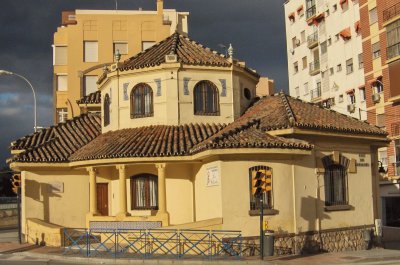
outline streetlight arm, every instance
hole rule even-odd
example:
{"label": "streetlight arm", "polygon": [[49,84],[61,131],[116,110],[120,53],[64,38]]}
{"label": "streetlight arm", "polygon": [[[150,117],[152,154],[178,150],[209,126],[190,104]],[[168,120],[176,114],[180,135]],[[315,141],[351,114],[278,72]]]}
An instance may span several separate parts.
{"label": "streetlight arm", "polygon": [[31,89],[33,93],[34,103],[34,130],[36,133],[37,129],[37,113],[36,96],[35,91],[32,85],[29,81],[28,79],[21,75],[19,75],[19,74],[4,70],[0,70],[0,76],[3,75],[13,75],[18,77],[22,79],[26,82],[27,82]]}

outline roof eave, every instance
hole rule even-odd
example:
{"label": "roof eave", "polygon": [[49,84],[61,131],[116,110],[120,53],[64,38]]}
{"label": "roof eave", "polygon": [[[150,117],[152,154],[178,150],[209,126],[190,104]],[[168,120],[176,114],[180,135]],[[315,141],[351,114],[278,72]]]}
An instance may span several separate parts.
{"label": "roof eave", "polygon": [[385,147],[390,141],[390,139],[388,139],[386,135],[371,134],[365,133],[352,133],[328,131],[317,130],[309,129],[293,128],[289,128],[287,129],[281,129],[268,131],[268,133],[275,136],[298,135],[305,135],[326,136],[339,137],[366,140],[370,141],[371,140],[377,141],[380,142],[385,143]]}

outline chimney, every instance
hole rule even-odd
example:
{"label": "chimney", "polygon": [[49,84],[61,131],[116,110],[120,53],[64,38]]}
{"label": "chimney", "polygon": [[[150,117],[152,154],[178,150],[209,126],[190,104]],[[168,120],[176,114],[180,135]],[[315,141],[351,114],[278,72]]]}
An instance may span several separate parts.
{"label": "chimney", "polygon": [[164,11],[163,4],[163,0],[157,0],[157,11],[158,15],[163,15],[163,9]]}

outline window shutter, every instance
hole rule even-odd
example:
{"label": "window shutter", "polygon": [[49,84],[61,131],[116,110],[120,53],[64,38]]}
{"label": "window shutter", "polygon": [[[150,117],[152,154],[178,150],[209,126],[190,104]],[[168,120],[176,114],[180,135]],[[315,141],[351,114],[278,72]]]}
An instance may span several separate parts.
{"label": "window shutter", "polygon": [[57,75],[57,91],[67,91],[68,89],[68,76],[66,75]]}
{"label": "window shutter", "polygon": [[84,95],[88,95],[92,93],[97,91],[97,83],[96,85],[97,80],[97,76],[86,76],[84,77],[85,81],[84,86],[85,84],[84,91]]}
{"label": "window shutter", "polygon": [[67,46],[55,46],[54,59],[54,65],[67,65]]}
{"label": "window shutter", "polygon": [[117,50],[118,50],[120,54],[125,55],[123,54],[128,54],[128,44],[126,43],[114,43],[114,53],[115,55]]}
{"label": "window shutter", "polygon": [[85,42],[84,43],[84,61],[87,62],[98,62],[98,42],[94,41],[87,41]]}

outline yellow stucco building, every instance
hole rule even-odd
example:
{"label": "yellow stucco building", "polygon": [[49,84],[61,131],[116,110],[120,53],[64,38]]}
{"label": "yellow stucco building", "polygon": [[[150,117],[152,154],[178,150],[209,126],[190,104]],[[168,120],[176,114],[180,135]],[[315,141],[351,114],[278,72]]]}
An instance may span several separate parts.
{"label": "yellow stucco building", "polygon": [[124,61],[118,61],[103,70],[97,81],[102,103],[101,114],[88,113],[13,142],[11,148],[14,155],[9,161],[12,169],[22,171],[22,227],[28,241],[35,242],[41,234],[48,244],[60,244],[60,227],[145,229],[152,228],[182,228],[240,230],[243,236],[250,238],[259,234],[259,215],[260,203],[251,192],[251,176],[261,170],[272,172],[272,189],[263,195],[269,228],[277,232],[277,244],[286,244],[287,240],[300,239],[293,248],[307,247],[308,237],[319,243],[317,235],[326,234],[325,240],[336,240],[336,233],[343,233],[343,246],[324,244],[324,250],[336,250],[362,247],[362,230],[373,225],[378,216],[377,193],[377,165],[376,150],[387,143],[386,133],[374,126],[280,93],[258,99],[255,94],[259,75],[244,63],[234,59],[232,46],[228,58],[177,32],[146,50]]}
{"label": "yellow stucco building", "polygon": [[54,34],[53,53],[54,77],[54,119],[56,123],[81,114],[81,108],[75,102],[83,97],[95,92],[97,88],[96,81],[104,65],[110,65],[114,60],[114,55],[118,49],[123,59],[127,59],[129,54],[135,54],[150,47],[176,31],[184,34],[188,34],[188,12],[178,12],[173,9],[164,9],[162,0],[157,0],[157,11],[131,10],[78,10],[71,12],[63,12],[61,25]]}

